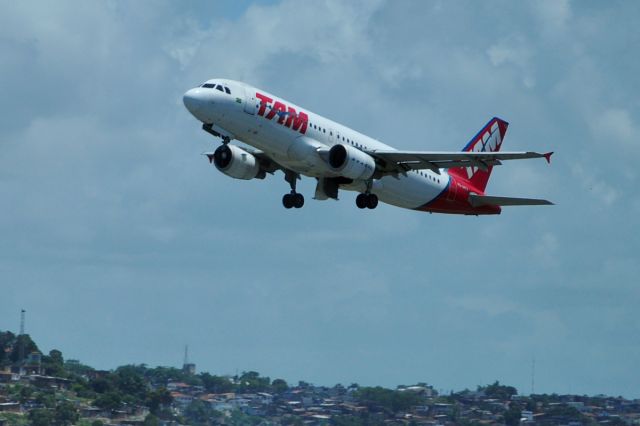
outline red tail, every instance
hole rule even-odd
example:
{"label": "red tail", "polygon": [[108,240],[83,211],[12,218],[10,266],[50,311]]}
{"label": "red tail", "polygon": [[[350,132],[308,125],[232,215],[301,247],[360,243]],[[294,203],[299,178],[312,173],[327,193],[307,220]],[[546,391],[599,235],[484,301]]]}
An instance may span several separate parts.
{"label": "red tail", "polygon": [[[500,150],[508,127],[508,123],[500,118],[494,117],[476,134],[462,150],[464,152],[496,152]],[[454,175],[467,181],[476,189],[481,192],[485,191],[492,169],[490,165],[486,171],[476,167],[459,167],[450,169],[449,173]]]}

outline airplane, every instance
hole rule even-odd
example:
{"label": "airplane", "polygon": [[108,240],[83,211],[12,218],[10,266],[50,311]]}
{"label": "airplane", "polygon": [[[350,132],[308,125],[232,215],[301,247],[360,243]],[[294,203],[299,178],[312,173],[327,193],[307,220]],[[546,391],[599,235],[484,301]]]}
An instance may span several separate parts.
{"label": "airplane", "polygon": [[[536,205],[551,205],[550,200],[493,196],[484,193],[493,168],[507,160],[543,158],[549,163],[553,152],[500,152],[508,125],[504,120],[494,117],[458,152],[409,151],[397,149],[267,92],[240,81],[216,78],[189,90],[183,96],[183,102],[188,111],[202,123],[202,129],[212,135],[221,138],[222,143],[215,151],[202,154],[221,172],[233,178],[246,180],[260,179],[281,170],[291,190],[282,197],[282,204],[286,209],[301,208],[304,204],[304,196],[296,191],[296,183],[303,175],[317,179],[314,200],[338,199],[339,190],[357,191],[356,204],[359,209],[375,209],[380,201],[394,206],[426,212],[471,215],[501,214],[501,206]],[[232,139],[239,141],[244,145],[231,143]]]}

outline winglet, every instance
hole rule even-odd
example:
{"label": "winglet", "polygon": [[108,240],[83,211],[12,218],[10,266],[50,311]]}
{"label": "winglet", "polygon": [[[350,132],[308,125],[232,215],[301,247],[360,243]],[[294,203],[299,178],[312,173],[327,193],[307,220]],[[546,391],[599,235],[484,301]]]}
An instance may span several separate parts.
{"label": "winglet", "polygon": [[548,152],[544,154],[543,155],[546,160],[548,164],[550,164],[551,156],[555,153],[553,152]]}

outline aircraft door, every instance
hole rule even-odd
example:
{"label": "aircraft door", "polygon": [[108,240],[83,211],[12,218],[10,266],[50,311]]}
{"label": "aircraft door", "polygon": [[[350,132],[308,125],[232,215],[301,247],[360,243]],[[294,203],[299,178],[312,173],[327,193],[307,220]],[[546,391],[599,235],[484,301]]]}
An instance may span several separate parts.
{"label": "aircraft door", "polygon": [[257,103],[254,91],[246,86],[244,89],[245,94],[244,103],[244,111],[249,114],[255,115],[257,108]]}

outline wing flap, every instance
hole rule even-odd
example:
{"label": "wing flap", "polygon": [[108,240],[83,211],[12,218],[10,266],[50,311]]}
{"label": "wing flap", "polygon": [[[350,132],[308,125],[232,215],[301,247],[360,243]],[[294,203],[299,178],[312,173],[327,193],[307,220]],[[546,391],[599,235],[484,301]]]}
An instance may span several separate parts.
{"label": "wing flap", "polygon": [[401,169],[408,170],[433,169],[441,168],[446,169],[460,167],[479,167],[484,170],[490,166],[500,165],[502,161],[507,160],[542,158],[549,160],[551,153],[523,152],[434,152],[412,151],[391,151],[374,150],[366,152],[380,160],[384,165],[383,169],[387,172],[393,172]]}
{"label": "wing flap", "polygon": [[547,200],[541,199],[520,198],[508,197],[487,196],[475,194],[469,194],[469,203],[474,207],[485,206],[483,205],[506,206],[537,205],[552,205],[555,204]]}

